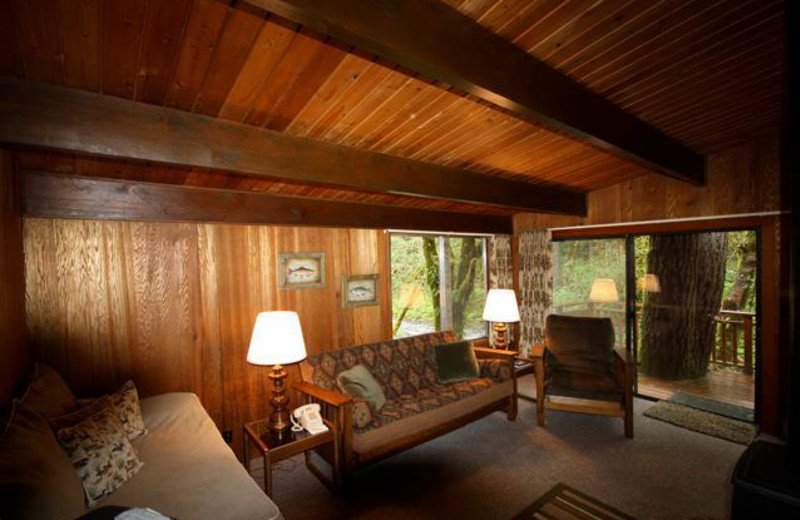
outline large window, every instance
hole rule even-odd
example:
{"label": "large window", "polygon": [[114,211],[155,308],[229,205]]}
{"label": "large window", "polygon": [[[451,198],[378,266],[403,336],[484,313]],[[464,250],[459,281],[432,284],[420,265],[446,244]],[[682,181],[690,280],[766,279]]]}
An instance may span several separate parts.
{"label": "large window", "polygon": [[486,335],[486,324],[481,318],[486,295],[485,239],[481,237],[391,234],[392,313],[394,338],[405,337],[438,330],[452,330],[461,338],[474,338]]}

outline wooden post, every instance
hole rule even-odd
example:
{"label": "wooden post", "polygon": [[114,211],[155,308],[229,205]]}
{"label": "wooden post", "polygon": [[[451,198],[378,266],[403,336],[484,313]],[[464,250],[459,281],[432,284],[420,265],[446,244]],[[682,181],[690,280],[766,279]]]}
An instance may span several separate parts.
{"label": "wooden post", "polygon": [[732,346],[732,362],[734,366],[738,365],[738,343],[739,337],[738,330],[741,325],[741,321],[735,320],[737,321],[731,321]]}
{"label": "wooden post", "polygon": [[744,372],[747,374],[753,374],[753,320],[752,316],[745,316],[744,319]]}
{"label": "wooden post", "polygon": [[720,347],[721,361],[722,365],[727,364],[727,331],[726,322],[723,317],[718,323],[720,327]]}

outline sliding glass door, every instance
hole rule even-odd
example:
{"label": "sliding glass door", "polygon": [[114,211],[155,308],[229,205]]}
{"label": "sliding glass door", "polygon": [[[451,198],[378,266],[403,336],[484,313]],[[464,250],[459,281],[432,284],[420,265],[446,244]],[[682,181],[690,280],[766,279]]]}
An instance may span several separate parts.
{"label": "sliding glass door", "polygon": [[560,314],[609,317],[614,325],[617,346],[627,348],[635,354],[638,363],[637,393],[652,398],[692,401],[698,407],[707,399],[722,404],[712,410],[718,413],[737,413],[745,410],[743,417],[753,421],[755,377],[757,372],[759,259],[758,234],[755,230],[646,234],[597,239],[570,239],[554,242],[555,257],[553,313]]}
{"label": "sliding glass door", "polygon": [[648,235],[634,237],[636,284],[636,343],[639,366],[639,393],[650,397],[696,401],[709,399],[750,409],[754,409],[754,385],[758,281],[757,233],[753,231],[732,231]]}

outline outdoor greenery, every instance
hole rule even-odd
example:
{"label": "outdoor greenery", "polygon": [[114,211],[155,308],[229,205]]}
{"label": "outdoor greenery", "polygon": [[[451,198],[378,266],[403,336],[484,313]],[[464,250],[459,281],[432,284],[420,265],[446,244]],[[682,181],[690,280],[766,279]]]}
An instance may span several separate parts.
{"label": "outdoor greenery", "polygon": [[[392,287],[392,308],[395,337],[402,337],[441,329],[441,313],[439,308],[441,284],[441,274],[439,270],[438,245],[439,237],[429,236],[393,235],[391,239]],[[457,335],[464,337],[482,336],[485,332],[485,323],[481,318],[486,292],[486,275],[484,261],[484,239],[468,237],[444,237],[444,247],[447,252],[450,285],[452,326]]]}

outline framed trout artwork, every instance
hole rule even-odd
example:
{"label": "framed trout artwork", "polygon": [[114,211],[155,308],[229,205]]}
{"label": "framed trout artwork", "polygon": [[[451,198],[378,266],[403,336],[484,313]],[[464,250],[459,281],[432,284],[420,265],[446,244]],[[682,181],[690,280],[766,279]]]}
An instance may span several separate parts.
{"label": "framed trout artwork", "polygon": [[325,257],[324,253],[279,253],[279,289],[294,289],[321,288],[325,286]]}
{"label": "framed trout artwork", "polygon": [[374,305],[378,304],[378,286],[379,274],[371,274],[367,275],[342,275],[342,305],[344,308]]}

